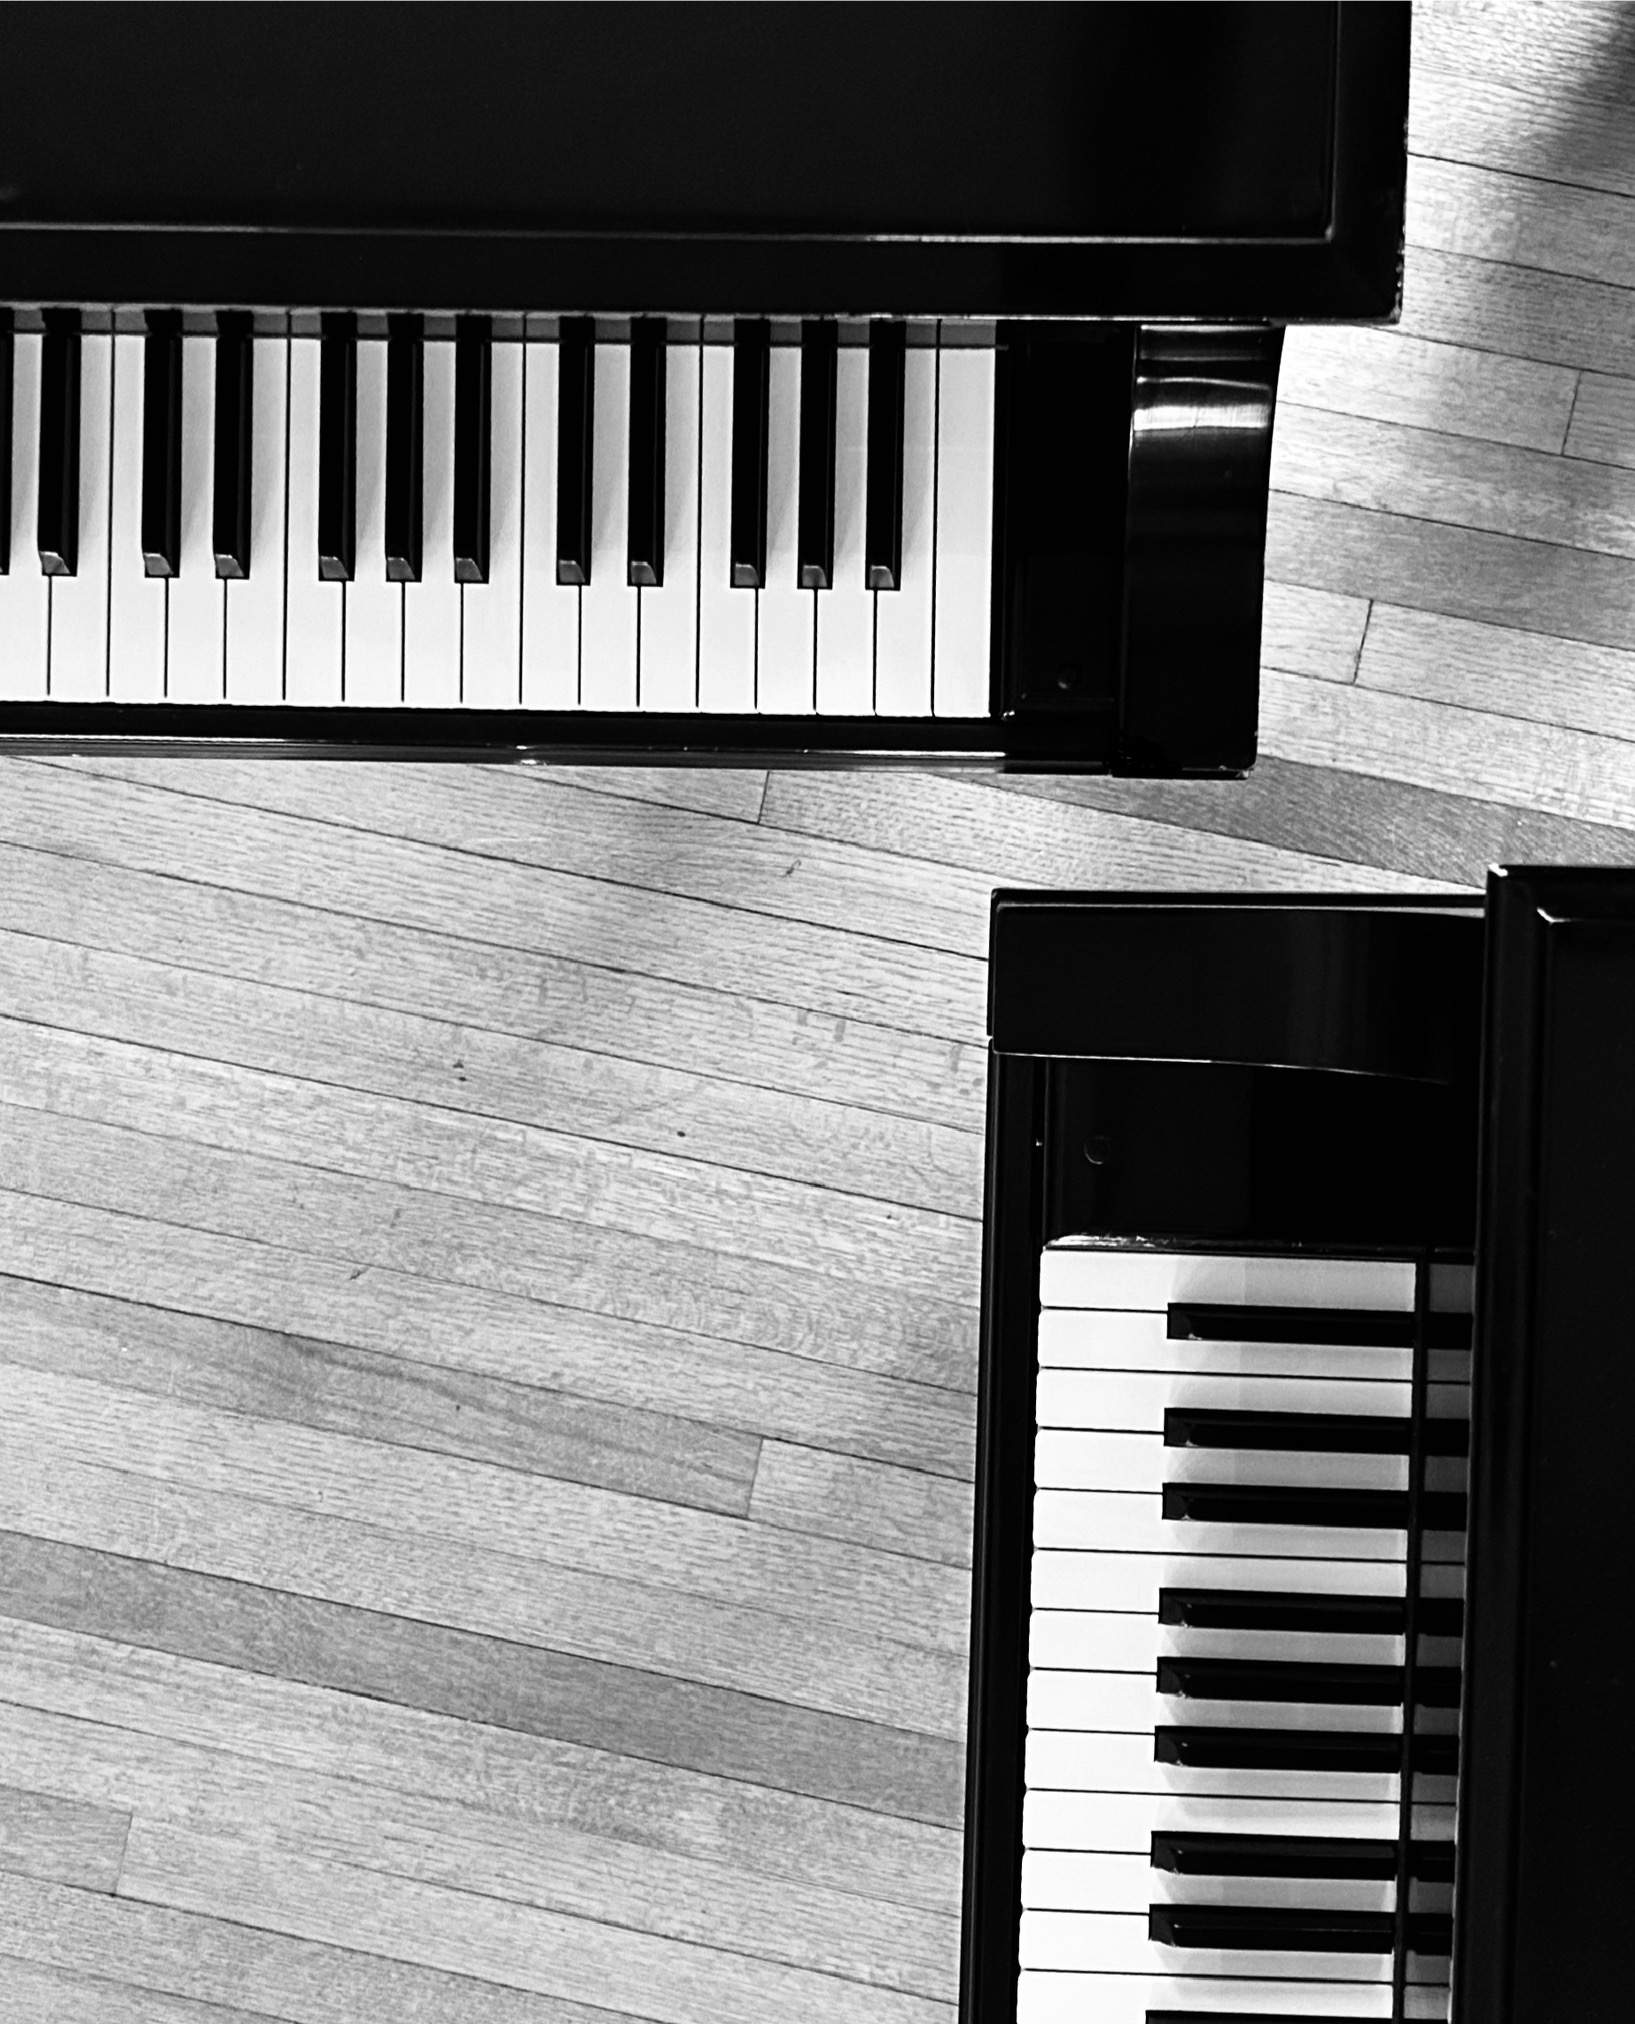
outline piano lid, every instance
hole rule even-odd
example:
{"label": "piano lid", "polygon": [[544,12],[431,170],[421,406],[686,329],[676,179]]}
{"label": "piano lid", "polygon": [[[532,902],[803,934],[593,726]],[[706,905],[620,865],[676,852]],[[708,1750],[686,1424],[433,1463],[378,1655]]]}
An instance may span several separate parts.
{"label": "piano lid", "polygon": [[1395,310],[1402,220],[1409,11],[1406,6],[725,5],[236,4],[0,8],[0,225],[9,300],[560,311],[1201,317],[1382,316]]}

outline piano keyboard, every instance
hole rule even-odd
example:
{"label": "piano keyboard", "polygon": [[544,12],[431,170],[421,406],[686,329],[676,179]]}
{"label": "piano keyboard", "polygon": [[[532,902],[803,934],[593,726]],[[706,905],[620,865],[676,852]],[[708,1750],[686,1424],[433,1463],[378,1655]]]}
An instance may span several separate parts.
{"label": "piano keyboard", "polygon": [[[1177,1254],[1050,1245],[1042,1263],[1017,2024],[1184,2024],[1184,2020],[1447,2017],[1469,1397],[1469,1268],[1367,1260]],[[1416,1274],[1428,1274],[1423,1352],[1414,1351]],[[1413,1707],[1406,1789],[1403,1768],[1404,1701]]]}
{"label": "piano keyboard", "polygon": [[419,318],[392,318],[387,336],[358,335],[352,316],[325,317],[321,334],[266,335],[227,315],[209,336],[154,313],[146,333],[81,331],[77,312],[59,312],[39,331],[0,335],[0,539],[0,701],[39,701],[981,717],[989,712],[995,384],[992,326],[711,324],[639,319],[613,341],[570,319],[552,341],[492,339],[486,319],[462,319],[455,336],[426,336]]}

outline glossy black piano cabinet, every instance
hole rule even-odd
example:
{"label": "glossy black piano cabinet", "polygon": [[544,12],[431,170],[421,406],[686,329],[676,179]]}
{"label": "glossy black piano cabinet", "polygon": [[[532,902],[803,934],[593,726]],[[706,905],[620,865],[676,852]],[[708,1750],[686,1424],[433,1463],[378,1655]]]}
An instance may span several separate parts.
{"label": "glossy black piano cabinet", "polygon": [[1038,316],[1237,321],[1389,316],[1398,302],[1409,40],[1408,5],[648,4],[344,6],[235,4],[0,6],[0,301],[42,304],[620,314]]}

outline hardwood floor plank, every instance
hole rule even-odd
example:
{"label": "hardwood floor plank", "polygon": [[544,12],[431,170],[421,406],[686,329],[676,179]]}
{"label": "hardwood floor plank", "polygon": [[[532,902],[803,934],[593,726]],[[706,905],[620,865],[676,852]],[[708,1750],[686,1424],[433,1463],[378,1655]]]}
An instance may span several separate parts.
{"label": "hardwood floor plank", "polygon": [[141,1392],[151,1397],[307,1426],[391,1446],[418,1449],[741,1517],[747,1512],[760,1444],[756,1436],[708,1427],[699,1421],[625,1405],[609,1406],[544,1388],[416,1363],[331,1342],[231,1324],[14,1278],[0,1277],[0,1362]]}
{"label": "hardwood floor plank", "polygon": [[[469,1029],[694,1071],[966,1128],[983,1117],[984,1047],[915,1035],[856,1019],[835,1020],[730,991],[681,984],[585,961],[477,944],[448,935],[363,921],[315,908],[0,843],[0,927],[161,963],[175,970],[171,988],[184,995],[199,975],[282,986],[297,978],[304,994],[438,1018]],[[26,805],[30,776],[19,774],[20,762],[0,760],[0,797]]]}
{"label": "hardwood floor plank", "polygon": [[1503,627],[1381,604],[1373,608],[1358,676],[1360,686],[1626,740],[1635,740],[1635,650],[1588,646]]}
{"label": "hardwood floor plank", "polygon": [[957,1990],[958,1906],[932,1912],[816,1883],[637,1846],[568,1826],[522,1825],[471,1801],[449,1801],[263,1763],[0,1703],[0,1747],[31,1777],[84,1805],[128,1807],[145,1833],[155,1825],[229,1840],[276,1864],[292,1854],[396,1879],[440,1886],[480,1899],[520,1905],[854,1981],[949,2000]]}
{"label": "hardwood floor plank", "polygon": [[[45,1970],[134,1985],[138,1991],[223,2010],[230,2016],[271,2017],[296,2024],[494,2024],[646,2024],[600,2007],[570,2003],[364,1952],[289,1937],[213,1915],[177,1911],[0,1875],[0,1950]],[[174,2024],[195,2024],[195,2017],[184,2011]],[[217,2024],[209,2008],[196,2024]]]}
{"label": "hardwood floor plank", "polygon": [[[1627,861],[1629,835],[1621,828],[1582,822],[1382,778],[1263,756],[1245,780],[1232,782],[1136,781],[1014,776],[993,782],[996,791],[1030,794],[1173,823],[1201,839],[1224,832],[1296,849],[1326,848],[1343,860],[1466,887],[1482,887],[1488,866],[1497,863],[1615,863]],[[1537,650],[1550,645],[1538,635],[1513,635]]]}
{"label": "hardwood floor plank", "polygon": [[[0,1616],[555,1741],[929,1824],[958,1828],[963,1808],[963,1752],[949,1741],[561,1653],[11,1532],[0,1534]],[[678,1828],[666,1847],[712,1861],[733,1855],[733,1848],[691,1825],[701,1806],[696,1782],[671,1781]],[[801,1874],[813,1874],[812,1833],[771,1823]],[[738,1859],[768,1865],[767,1832],[741,1826]],[[627,1817],[611,1813],[598,1831],[632,1837]],[[634,1839],[651,1839],[650,1819]]]}
{"label": "hardwood floor plank", "polygon": [[1624,85],[1632,70],[1632,39],[1623,0],[1435,0],[1414,10],[1413,56],[1416,68],[1422,60],[1458,77],[1470,72],[1527,86],[1557,113],[1603,102],[1626,107],[1629,101]]}
{"label": "hardwood floor plank", "polygon": [[551,773],[482,766],[436,769],[365,763],[335,771],[321,767],[268,768],[255,761],[194,759],[180,773],[172,761],[100,756],[44,762],[82,778],[116,779],[180,797],[367,837],[371,843],[411,845],[514,870],[524,868],[718,907],[962,954],[981,953],[970,927],[986,901],[979,882],[952,874],[935,897],[890,861],[834,845],[795,852],[769,831],[685,810],[586,795]]}
{"label": "hardwood floor plank", "polygon": [[971,907],[969,954],[957,954],[657,893],[353,830],[344,839],[322,824],[101,776],[67,764],[15,761],[28,778],[26,792],[0,796],[0,841],[184,877],[191,882],[322,906],[330,912],[453,934],[471,943],[583,958],[588,950],[605,966],[718,989],[722,985],[820,1013],[966,1040],[979,1029],[983,1013],[982,908]]}
{"label": "hardwood floor plank", "polygon": [[[764,769],[747,766],[697,767],[685,765],[658,767],[622,764],[576,766],[552,763],[548,779],[583,792],[721,816],[752,823],[757,819],[766,776]],[[526,777],[538,779],[539,774],[520,768]]]}
{"label": "hardwood floor plank", "polygon": [[139,1822],[133,1834],[121,1896],[186,1909],[214,1906],[245,1922],[580,2002],[597,2001],[672,2024],[764,2024],[767,2016],[798,2016],[812,2024],[953,2024],[954,2005],[710,1948],[400,1878],[389,1878],[284,1850],[277,1853],[164,1825]]}
{"label": "hardwood floor plank", "polygon": [[[824,793],[812,793],[803,774],[774,774],[769,781],[765,821],[795,831],[820,826],[876,848],[906,851],[910,845],[930,858],[949,857],[982,863],[996,882],[1050,887],[1173,888],[1197,883],[1197,848],[1183,833],[1159,824],[1109,817],[1032,798],[995,794],[985,785],[955,778],[918,776],[888,782],[863,774],[840,776]],[[1295,888],[1320,882],[1379,889],[1384,873],[1365,876],[1321,858],[1234,840],[1219,843],[1210,853],[1210,881],[1222,890]]]}
{"label": "hardwood floor plank", "polygon": [[1288,329],[1279,374],[1274,456],[1284,430],[1284,416],[1291,406],[1320,409],[1421,430],[1433,430],[1541,451],[1562,450],[1579,376],[1567,368],[1518,360],[1468,346],[1430,342],[1389,328],[1315,324]]}
{"label": "hardwood floor plank", "polygon": [[1635,376],[1635,319],[1630,316],[1629,291],[1610,284],[1504,264],[1410,244],[1406,250],[1400,330],[1407,335],[1494,352],[1529,361]]}
{"label": "hardwood floor plank", "polygon": [[923,1207],[981,1201],[981,1136],[976,1126],[962,1131],[853,1106],[593,1053],[487,1034],[458,1025],[241,980],[189,976],[184,989],[166,966],[0,931],[0,1015],[294,1079],[324,1090],[344,1089],[471,1114],[475,1130],[489,1132],[494,1121],[540,1127],[605,1144],[685,1155],[688,1159]]}
{"label": "hardwood floor plank", "polygon": [[787,1443],[763,1442],[750,1511],[756,1521],[969,1569],[973,1520],[972,1486],[920,1472],[871,1463]]}
{"label": "hardwood floor plank", "polygon": [[1588,372],[1580,376],[1578,392],[1565,444],[1566,453],[1635,469],[1635,379]]}
{"label": "hardwood floor plank", "polygon": [[1575,187],[1570,184],[1416,155],[1410,159],[1407,183],[1406,238],[1413,245],[1549,273],[1571,275],[1628,289],[1635,286],[1635,197]]}
{"label": "hardwood floor plank", "polygon": [[839,1716],[956,1739],[963,1734],[967,1683],[964,1654],[887,1642],[742,1601],[729,1603],[461,1544],[73,1460],[62,1446],[46,1456],[14,1426],[0,1427],[0,1527],[359,1607],[777,1700]]}
{"label": "hardwood floor plank", "polygon": [[21,1760],[0,1749],[0,1761],[6,1768],[6,1782],[0,1785],[0,1871],[101,1891],[111,1891],[117,1881],[130,1821],[128,1808],[64,1795],[57,1786],[36,1790],[18,1781],[24,1771]]}
{"label": "hardwood floor plank", "polygon": [[1340,681],[1353,680],[1367,619],[1368,600],[1295,586],[1268,583],[1264,588],[1261,645],[1262,663],[1291,672]]}
{"label": "hardwood floor plank", "polygon": [[1448,791],[1475,786],[1487,798],[1602,823],[1635,827],[1635,744],[1354,686],[1346,687],[1269,674],[1262,683],[1261,714],[1263,749],[1285,758],[1370,773]]}
{"label": "hardwood floor plank", "polygon": [[[1624,649],[1635,636],[1635,561],[1542,542],[1279,492],[1270,497],[1266,570],[1270,578],[1379,599],[1392,604]],[[775,807],[782,781],[775,777],[767,801]]]}
{"label": "hardwood floor plank", "polygon": [[812,1358],[613,1315],[596,1314],[374,1268],[361,1271],[268,1244],[192,1232],[182,1246],[173,1225],[0,1191],[0,1230],[8,1273],[118,1297],[134,1280],[153,1304],[500,1377],[606,1401],[664,1410],[726,1428],[798,1439],[833,1450],[969,1478],[973,1453],[976,1314],[966,1310],[959,1336],[942,1347],[949,1384],[903,1381],[866,1370],[823,1365]]}
{"label": "hardwood floor plank", "polygon": [[1635,470],[1429,430],[1280,404],[1270,479],[1275,491],[1463,529],[1473,529],[1610,556],[1635,557]]}
{"label": "hardwood floor plank", "polygon": [[959,1654],[967,1648],[968,1584],[958,1571],[896,1553],[445,1455],[136,1393],[77,1378],[0,1363],[0,1408],[13,1438],[31,1434],[46,1452],[227,1496],[253,1498],[431,1543],[441,1543],[551,1569],[569,1569],[719,1604],[754,1595],[757,1608],[803,1623],[830,1623],[862,1639]]}
{"label": "hardwood floor plank", "polygon": [[1469,48],[1448,64],[1446,47],[1435,50],[1440,62],[1425,54],[1420,25],[1428,10],[1415,9],[1415,47],[1410,97],[1409,144],[1412,153],[1631,196],[1635,194],[1635,154],[1629,141],[1627,112],[1635,70],[1627,34],[1624,39],[1625,75],[1618,83],[1622,95],[1606,98],[1578,95],[1569,111],[1551,95],[1545,70],[1548,30],[1535,36],[1531,68],[1518,69],[1510,81],[1500,81],[1469,66]]}
{"label": "hardwood floor plank", "polygon": [[13,1954],[0,1954],[0,2024],[252,2024],[252,2020],[268,2018],[271,2013],[196,2001],[137,1987],[127,1982],[83,1975],[26,1961]]}
{"label": "hardwood floor plank", "polygon": [[959,1903],[962,1837],[946,1827],[560,1742],[172,1656],[26,1624],[8,1626],[3,1700],[55,1715],[126,1728],[138,1740],[150,1737],[283,1767],[463,1803],[478,1797],[485,1808],[528,1829],[566,1827],[640,1845],[938,1912]]}
{"label": "hardwood floor plank", "polygon": [[156,1214],[197,1227],[254,1234],[277,1227],[299,1249],[423,1274],[532,1291],[524,1262],[561,1221],[607,1227],[657,1242],[739,1254],[770,1266],[975,1305],[979,1280],[979,1194],[938,1208],[914,1208],[521,1126],[496,1127],[488,1121],[4,1020],[0,1101],[22,1113],[7,1120],[13,1162],[9,1178],[18,1189]]}

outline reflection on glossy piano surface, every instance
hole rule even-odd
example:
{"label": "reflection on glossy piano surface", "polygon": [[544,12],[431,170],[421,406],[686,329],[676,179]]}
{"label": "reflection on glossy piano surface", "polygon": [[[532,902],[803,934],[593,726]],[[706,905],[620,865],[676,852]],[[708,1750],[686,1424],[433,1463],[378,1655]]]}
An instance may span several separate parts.
{"label": "reflection on glossy piano surface", "polygon": [[1379,319],[1396,311],[1402,226],[1407,6],[1315,6],[192,6],[0,8],[0,737],[12,746],[125,739],[572,757],[934,758],[1141,772],[1239,773],[1253,761],[1269,448],[1283,324],[1300,318]]}
{"label": "reflection on glossy piano surface", "polygon": [[1523,2024],[1627,2011],[1627,1913],[1635,1867],[1621,1823],[1635,1780],[1625,1713],[1635,1666],[1635,1632],[1617,1540],[1635,1364],[1627,1349],[1625,1262],[1635,1198],[1635,873],[1552,869],[1494,872],[1486,900],[996,894],[990,996],[992,1051],[961,2024],[1272,2024],[1342,2017]]}

